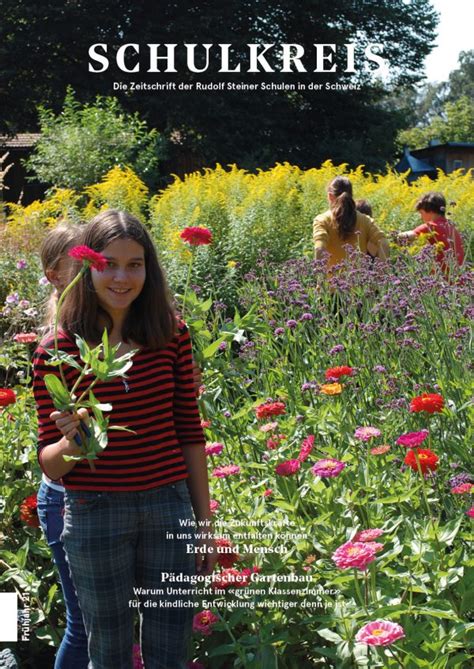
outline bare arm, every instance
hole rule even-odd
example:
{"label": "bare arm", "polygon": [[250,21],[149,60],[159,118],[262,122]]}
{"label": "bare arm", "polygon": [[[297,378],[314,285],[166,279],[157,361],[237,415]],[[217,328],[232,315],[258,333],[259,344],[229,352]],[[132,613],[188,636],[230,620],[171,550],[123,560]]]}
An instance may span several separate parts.
{"label": "bare arm", "polygon": [[399,241],[404,242],[402,241],[410,242],[414,241],[417,237],[416,233],[412,230],[408,231],[404,232],[398,233],[397,237]]}
{"label": "bare arm", "polygon": [[49,417],[55,421],[58,428],[63,435],[60,440],[44,447],[40,452],[40,459],[42,467],[48,477],[54,480],[59,479],[73,469],[78,461],[65,461],[63,455],[72,455],[77,456],[82,454],[82,450],[79,448],[74,440],[75,435],[78,434],[79,418],[86,419],[88,414],[86,409],[80,409],[78,413],[74,415],[70,413],[54,411]]}

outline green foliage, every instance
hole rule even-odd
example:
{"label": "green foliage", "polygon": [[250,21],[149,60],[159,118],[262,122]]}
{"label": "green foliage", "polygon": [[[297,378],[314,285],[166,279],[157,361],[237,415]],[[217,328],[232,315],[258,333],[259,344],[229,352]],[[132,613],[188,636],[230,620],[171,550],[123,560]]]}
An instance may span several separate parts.
{"label": "green foliage", "polygon": [[421,148],[427,146],[431,140],[438,140],[443,143],[448,142],[474,142],[474,99],[464,96],[453,102],[446,102],[443,108],[443,115],[435,117],[427,127],[417,127],[400,132],[398,140],[400,145],[406,145],[410,148]]}
{"label": "green foliage", "polygon": [[[249,74],[249,44],[275,44],[268,61],[278,69],[281,44],[300,44],[305,50],[306,73],[277,73],[270,78],[277,83],[322,83],[321,90],[256,90],[248,93],[237,90],[183,92],[175,90],[149,91],[127,89],[116,93],[126,110],[138,111],[156,128],[177,140],[172,148],[175,156],[202,165],[237,163],[251,169],[286,161],[309,167],[329,158],[380,169],[392,152],[396,132],[401,123],[398,112],[382,101],[390,102],[394,86],[421,80],[424,60],[433,48],[437,16],[429,0],[386,2],[364,0],[362,12],[355,2],[330,3],[312,0],[303,7],[298,0],[249,2],[230,0],[215,7],[211,3],[177,1],[160,5],[159,21],[149,21],[156,8],[151,0],[107,6],[97,0],[63,3],[60,12],[53,0],[44,0],[39,11],[28,3],[3,0],[0,28],[0,57],[4,79],[0,82],[4,101],[1,121],[7,130],[23,131],[36,126],[36,107],[41,104],[60,109],[66,85],[71,84],[82,102],[91,102],[96,94],[111,89],[114,81],[129,81],[129,77],[118,70],[114,59],[122,37],[141,45],[141,72],[133,78],[153,85],[157,80],[156,74],[146,72],[147,44],[177,43],[177,74],[166,73],[166,81],[205,84],[218,81],[241,83],[269,83],[269,76]],[[186,70],[184,45],[198,29],[200,43],[214,43],[208,71],[197,74]],[[370,81],[363,52],[368,43],[384,44],[384,56],[390,61],[389,83]],[[314,44],[337,44],[337,75],[314,73]],[[110,66],[106,72],[93,74],[87,70],[87,54],[91,43],[107,43]],[[230,67],[240,67],[240,73],[222,77],[216,34],[220,43],[232,44]],[[346,73],[347,62],[345,44],[357,44],[356,73]],[[325,90],[325,84],[335,82],[345,84],[361,83],[361,90]],[[32,49],[28,36],[42,34]]]}
{"label": "green foliage", "polygon": [[81,189],[98,181],[114,166],[126,167],[131,166],[138,175],[152,185],[156,180],[158,164],[164,153],[164,141],[156,130],[148,130],[145,122],[140,119],[138,113],[126,114],[115,98],[98,96],[94,103],[81,104],[77,101],[73,90],[68,88],[62,111],[59,115],[44,106],[39,107],[39,116],[41,136],[26,164],[39,181],[58,187]]}

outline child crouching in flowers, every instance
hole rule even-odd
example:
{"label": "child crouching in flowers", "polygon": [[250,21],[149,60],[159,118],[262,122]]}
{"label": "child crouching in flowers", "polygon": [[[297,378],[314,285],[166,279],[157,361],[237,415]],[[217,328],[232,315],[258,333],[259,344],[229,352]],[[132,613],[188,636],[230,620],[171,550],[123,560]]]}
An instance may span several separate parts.
{"label": "child crouching in flowers", "polygon": [[[175,539],[182,523],[196,521],[210,524],[209,494],[203,434],[195,397],[191,344],[186,325],[177,323],[166,282],[149,235],[139,221],[127,213],[111,210],[100,213],[86,228],[80,243],[103,255],[107,264],[103,272],[91,266],[67,295],[60,314],[60,349],[73,356],[79,353],[74,340],[76,333],[92,345],[99,343],[103,329],[107,328],[110,345],[119,345],[117,355],[135,351],[127,378],[95,383],[93,392],[102,404],[111,403],[110,422],[134,432],[109,431],[107,447],[94,462],[94,472],[85,460],[65,460],[63,456],[80,456],[82,452],[73,440],[78,433],[79,419],[87,420],[86,409],[76,415],[55,411],[44,384],[44,375],[51,372],[45,350],[52,342],[43,341],[35,356],[34,388],[39,418],[39,462],[51,479],[62,478],[66,489],[63,538],[89,641],[90,668],[95,669],[129,669],[132,665],[134,588],[157,592],[164,586],[162,574],[187,577],[197,572],[208,575],[214,567],[216,553],[212,538],[201,538],[195,554],[189,541]],[[184,667],[193,611],[182,597],[170,595],[162,608],[157,600],[141,609],[141,643],[145,669],[178,669]],[[66,379],[70,388],[78,378],[77,369],[66,367]],[[78,394],[91,382],[85,378],[76,389]]]}

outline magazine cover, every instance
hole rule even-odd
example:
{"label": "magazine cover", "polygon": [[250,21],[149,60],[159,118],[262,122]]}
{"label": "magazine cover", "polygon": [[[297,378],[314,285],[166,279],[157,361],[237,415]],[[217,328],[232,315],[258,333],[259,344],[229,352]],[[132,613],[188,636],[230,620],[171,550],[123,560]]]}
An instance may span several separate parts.
{"label": "magazine cover", "polygon": [[0,400],[0,667],[7,669],[229,669],[303,669],[312,667],[467,668],[473,663],[472,473],[472,223],[474,212],[473,51],[466,36],[470,2],[440,0],[263,2],[97,2],[90,0],[36,3],[0,0],[1,191]]}

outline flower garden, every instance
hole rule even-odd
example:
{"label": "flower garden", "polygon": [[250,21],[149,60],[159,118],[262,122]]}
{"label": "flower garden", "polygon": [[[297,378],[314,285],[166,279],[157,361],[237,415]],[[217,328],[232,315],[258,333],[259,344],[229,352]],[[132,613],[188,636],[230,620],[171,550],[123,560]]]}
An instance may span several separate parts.
{"label": "flower garden", "polygon": [[325,187],[331,177],[346,170],[358,196],[370,199],[376,220],[388,231],[414,227],[413,205],[420,193],[434,187],[422,179],[409,186],[400,175],[365,175],[326,163],[318,170],[303,171],[285,164],[253,176],[234,167],[188,176],[152,198],[132,171],[113,169],[102,182],[79,193],[57,190],[42,202],[12,207],[2,238],[1,332],[3,343],[0,359],[2,542],[0,552],[2,590],[16,590],[31,610],[32,635],[12,649],[30,667],[40,666],[59,640],[64,621],[61,596],[49,550],[38,528],[34,497],[41,477],[35,456],[36,430],[30,362],[49,289],[42,277],[36,250],[46,228],[63,215],[77,222],[110,205],[127,209],[149,222],[183,316],[191,330],[197,361],[204,374],[199,402],[205,431],[219,564],[212,578],[199,582],[190,667],[267,669],[320,667],[461,668],[472,666],[474,590],[474,571],[470,549],[474,511],[472,372],[473,281],[470,246],[474,199],[470,175],[441,175],[435,187],[457,202],[454,218],[465,238],[468,262],[446,279],[435,264],[432,246],[393,247],[389,264],[353,252],[339,272],[327,276],[324,261],[311,260],[311,220],[325,208]]}

